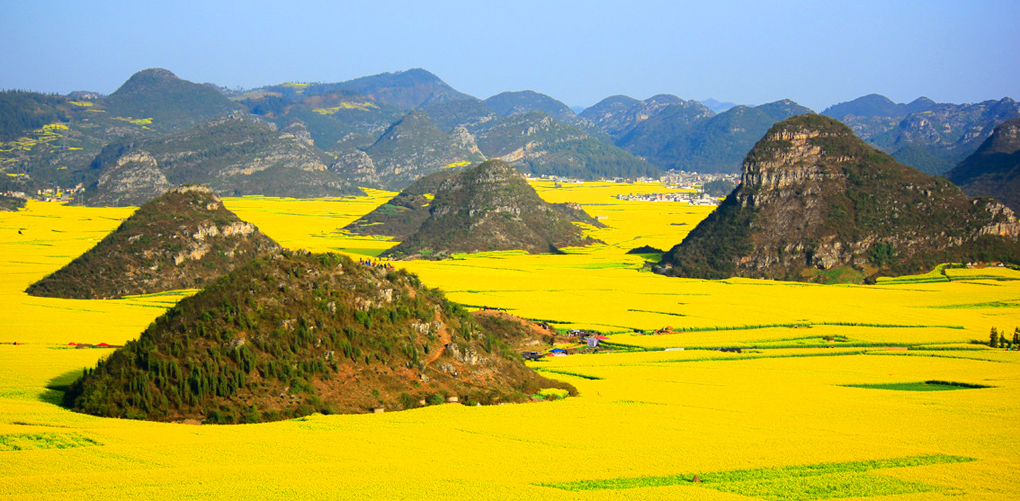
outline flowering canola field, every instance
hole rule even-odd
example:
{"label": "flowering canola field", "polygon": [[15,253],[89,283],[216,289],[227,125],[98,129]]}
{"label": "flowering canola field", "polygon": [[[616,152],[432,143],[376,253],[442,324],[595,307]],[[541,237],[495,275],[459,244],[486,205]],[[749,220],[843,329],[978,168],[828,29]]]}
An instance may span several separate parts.
{"label": "flowering canola field", "polygon": [[[447,262],[398,262],[464,305],[498,307],[563,328],[591,328],[607,333],[615,352],[550,358],[531,366],[577,386],[580,396],[539,403],[484,407],[451,404],[385,414],[312,417],[259,425],[197,426],[108,419],[74,413],[59,407],[58,389],[110,351],[68,347],[68,342],[122,344],[190,291],[105,301],[33,298],[21,292],[29,284],[73,259],[115,228],[132,209],[93,209],[32,202],[20,213],[0,213],[0,431],[0,499],[532,499],[555,500],[674,499],[1017,499],[1020,495],[1020,434],[1020,354],[978,346],[993,326],[1011,335],[1020,322],[1020,274],[1006,270],[953,270],[866,286],[826,286],[750,280],[699,281],[660,277],[640,269],[650,257],[624,253],[643,244],[667,250],[710,211],[682,204],[618,201],[613,194],[667,191],[658,185],[535,185],[549,202],[575,201],[610,227],[589,231],[606,244],[546,257],[504,252],[457,257]],[[394,242],[346,236],[337,230],[393,195],[374,191],[361,198],[300,200],[248,197],[225,200],[227,206],[287,247],[374,257]],[[988,387],[947,391],[895,391],[878,386],[934,380]],[[634,333],[672,327],[659,336]],[[740,347],[742,353],[715,351],[719,347]]]}

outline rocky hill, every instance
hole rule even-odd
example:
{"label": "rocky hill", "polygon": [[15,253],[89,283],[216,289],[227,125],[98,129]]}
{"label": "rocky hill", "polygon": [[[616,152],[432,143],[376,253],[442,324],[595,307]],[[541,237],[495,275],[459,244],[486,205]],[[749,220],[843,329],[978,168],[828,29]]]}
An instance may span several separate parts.
{"label": "rocky hill", "polygon": [[1020,210],[1020,117],[1005,122],[997,127],[989,138],[971,155],[944,176],[959,187],[970,196],[992,197],[1002,202],[1016,212]]}
{"label": "rocky hill", "polygon": [[91,168],[98,172],[98,180],[87,188],[81,198],[82,204],[94,206],[120,206],[139,205],[172,186],[197,183],[206,184],[219,195],[251,195],[282,196],[298,198],[358,194],[363,193],[346,179],[329,169],[331,158],[304,140],[292,134],[277,132],[272,126],[241,116],[211,121],[194,128],[170,135],[141,141],[108,145],[95,159]]}
{"label": "rocky hill", "polygon": [[155,420],[218,423],[259,422],[291,418],[314,413],[363,413],[378,410],[399,410],[456,400],[468,405],[522,402],[543,388],[560,388],[576,393],[570,385],[546,379],[524,365],[520,358],[494,335],[478,327],[467,312],[448,302],[439,291],[422,286],[415,275],[359,264],[342,255],[283,252],[257,260],[233,271],[195,296],[185,299],[155,321],[145,332],[90,370],[65,392],[64,404],[82,412],[104,416]]}
{"label": "rocky hill", "polygon": [[895,162],[893,158],[864,144],[845,124],[821,115],[800,115],[774,125],[749,153],[744,161],[742,184],[681,243],[671,248],[656,271],[669,275],[697,278],[725,278],[733,276],[806,281],[837,281],[860,282],[869,277],[925,272],[940,262],[983,261],[1020,262],[1020,227],[1010,209],[989,199],[971,199],[949,182]]}
{"label": "rocky hill", "polygon": [[[533,253],[559,252],[559,247],[588,245],[598,242],[583,235],[583,231],[574,221],[599,224],[578,207],[550,204],[542,200],[521,174],[509,164],[499,160],[489,160],[473,168],[446,177],[424,178],[424,186],[413,186],[405,204],[396,199],[381,207],[381,211],[391,210],[396,213],[399,224],[390,233],[407,231],[405,222],[420,219],[426,207],[422,202],[430,190],[434,198],[427,205],[428,215],[417,229],[383,255],[399,258],[441,258],[460,251],[466,253],[502,250],[523,250]],[[373,213],[350,225],[347,230],[356,232],[362,231],[368,221],[380,222],[378,215]],[[377,229],[375,225],[368,231],[383,232],[387,229]]]}
{"label": "rocky hill", "polygon": [[171,190],[144,205],[94,247],[54,273],[31,285],[27,290],[30,295],[82,299],[104,299],[181,289],[202,288],[233,269],[278,248],[277,244],[251,224],[243,221],[225,207],[209,189],[199,186],[186,186]]}

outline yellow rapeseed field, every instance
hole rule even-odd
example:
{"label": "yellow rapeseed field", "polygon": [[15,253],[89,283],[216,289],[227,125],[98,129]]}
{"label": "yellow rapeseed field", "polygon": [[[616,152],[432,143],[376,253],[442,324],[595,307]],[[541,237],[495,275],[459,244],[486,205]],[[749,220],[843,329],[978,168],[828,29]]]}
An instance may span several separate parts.
{"label": "yellow rapeseed field", "polygon": [[[131,338],[188,291],[104,302],[32,298],[22,292],[27,285],[65,264],[114,229],[132,209],[94,209],[30,202],[26,210],[0,216],[0,409],[0,499],[484,499],[601,500],[632,499],[965,499],[1010,500],[1020,498],[1020,438],[1015,431],[1020,412],[1020,353],[986,348],[969,341],[986,339],[992,325],[1010,334],[1020,323],[1020,274],[1002,269],[955,269],[867,286],[827,286],[738,279],[710,281],[665,278],[640,270],[649,257],[624,253],[643,244],[668,250],[709,211],[683,204],[618,201],[612,195],[666,190],[656,185],[536,183],[546,200],[578,202],[610,228],[589,230],[606,244],[543,257],[510,252],[463,256],[444,262],[398,262],[464,305],[501,307],[524,317],[547,320],[562,328],[592,328],[608,333],[613,352],[548,358],[531,366],[577,386],[580,396],[537,403],[484,407],[445,405],[385,414],[310,417],[260,425],[194,426],[101,418],[69,412],[58,405],[61,392],[46,388],[67,383],[110,351],[69,347],[68,342],[119,344]],[[227,206],[287,247],[374,256],[395,242],[351,237],[336,231],[393,195],[372,190],[369,197],[313,200],[248,197],[226,200]],[[937,386],[947,391],[906,391],[886,388],[934,380],[977,386]],[[655,336],[634,333],[668,327],[672,330]]]}

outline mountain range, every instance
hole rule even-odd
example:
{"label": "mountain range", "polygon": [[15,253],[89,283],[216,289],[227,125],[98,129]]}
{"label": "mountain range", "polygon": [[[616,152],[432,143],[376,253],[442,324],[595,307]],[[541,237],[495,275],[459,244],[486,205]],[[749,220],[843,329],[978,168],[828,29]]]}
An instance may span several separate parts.
{"label": "mountain range", "polygon": [[[530,90],[499,93],[483,100],[458,91],[423,68],[375,75],[334,83],[285,83],[237,91],[184,81],[163,68],[137,72],[109,97],[88,91],[59,96],[20,91],[0,91],[0,167],[7,175],[0,179],[0,191],[32,192],[57,186],[85,192],[79,199],[89,204],[138,204],[169,186],[189,182],[207,183],[219,194],[254,194],[301,197],[358,193],[356,185],[400,190],[418,178],[445,168],[461,168],[489,158],[500,158],[526,173],[590,179],[654,176],[667,169],[738,173],[744,156],[774,122],[812,111],[788,99],[753,107],[708,100],[703,103],[663,93],[643,100],[620,95],[609,97],[578,113],[552,97]],[[975,151],[999,123],[1020,115],[1018,104],[1010,99],[965,105],[940,104],[924,98],[900,105],[881,96],[871,95],[827,108],[823,113],[846,122],[864,141],[925,172],[944,173]],[[232,127],[237,151],[209,147],[219,140],[216,126],[231,120],[248,120],[249,125]],[[192,166],[166,164],[177,156],[196,159]],[[269,166],[256,160],[268,156],[273,159]]]}
{"label": "mountain range", "polygon": [[1020,117],[1020,104],[1010,98],[965,104],[937,103],[923,96],[907,104],[897,104],[884,96],[872,94],[854,100],[829,107],[821,113],[847,124],[861,139],[891,155],[899,161],[931,174],[944,174],[975,151],[992,133],[995,127],[1007,120]]}

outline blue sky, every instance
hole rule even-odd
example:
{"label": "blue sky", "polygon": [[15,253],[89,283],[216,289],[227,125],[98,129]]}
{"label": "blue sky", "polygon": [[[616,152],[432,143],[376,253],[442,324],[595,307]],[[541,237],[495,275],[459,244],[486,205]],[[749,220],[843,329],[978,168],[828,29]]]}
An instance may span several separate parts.
{"label": "blue sky", "polygon": [[386,1],[330,2],[99,1],[79,2],[0,0],[0,87],[64,93],[79,89],[111,93],[137,70],[160,66],[192,81],[247,88],[289,81],[332,82],[421,66],[459,90],[483,99],[506,90],[536,90],[575,106],[588,106],[610,95],[625,94],[640,100],[662,92],[688,99],[715,99],[753,105],[788,98],[816,110],[874,92],[904,103],[923,95],[940,102],[974,102],[1005,97],[1020,99],[1020,1],[910,1],[640,2],[561,1],[471,2]]}

